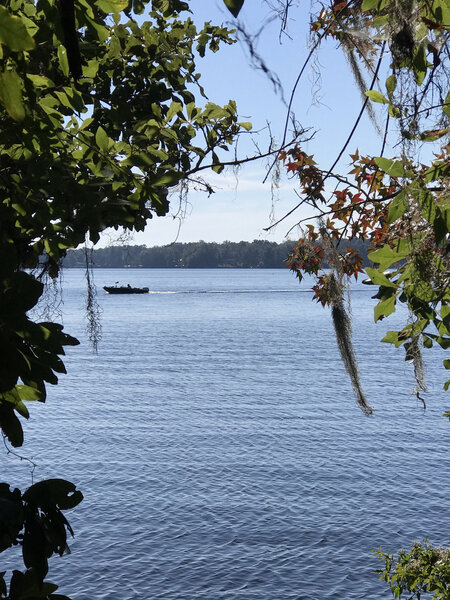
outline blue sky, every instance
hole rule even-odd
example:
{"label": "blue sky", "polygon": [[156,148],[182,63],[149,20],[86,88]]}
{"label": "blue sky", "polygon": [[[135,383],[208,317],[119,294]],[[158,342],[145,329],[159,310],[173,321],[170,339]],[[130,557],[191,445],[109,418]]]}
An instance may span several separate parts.
{"label": "blue sky", "polygon": [[[177,197],[172,199],[172,215],[151,220],[145,233],[134,234],[132,243],[150,246],[201,240],[218,242],[263,239],[280,242],[288,235],[293,240],[298,234],[295,224],[308,213],[299,211],[267,234],[263,229],[282,216],[298,202],[295,180],[283,179],[274,198],[269,181],[263,184],[267,166],[266,162],[248,164],[240,170],[238,177],[230,170],[218,176],[214,174],[206,176],[217,191],[211,196],[192,190],[186,204],[180,207]],[[331,165],[348,134],[360,109],[362,100],[344,56],[335,42],[331,41],[320,51],[316,74],[311,64],[307,69],[295,96],[293,107],[296,117],[303,127],[310,127],[316,132],[312,140],[304,144],[303,149],[315,156],[318,163],[325,168]],[[223,105],[233,98],[237,103],[240,119],[252,122],[255,130],[261,130],[269,121],[274,138],[281,142],[286,116],[286,106],[265,74],[251,67],[245,45],[238,43],[231,46],[223,46],[219,52],[198,60],[198,69],[202,74],[201,82],[211,101]],[[309,51],[308,29],[309,15],[305,7],[295,7],[291,9],[288,31],[292,39],[286,36],[279,41],[279,22],[267,23],[259,37],[257,49],[269,68],[280,78],[287,99],[300,69]],[[233,26],[234,20],[221,1],[190,0],[194,20],[199,24],[205,21]],[[357,146],[364,153],[379,154],[382,140],[366,116],[348,150],[352,153]],[[254,33],[262,26],[269,11],[262,0],[247,0],[239,18],[246,29]],[[239,151],[243,156],[252,153],[252,145],[249,138],[240,142]],[[268,135],[262,132],[257,138],[262,150],[267,147]],[[349,162],[347,151],[341,166]],[[320,72],[320,86],[316,79]],[[180,226],[180,213],[183,218]]]}

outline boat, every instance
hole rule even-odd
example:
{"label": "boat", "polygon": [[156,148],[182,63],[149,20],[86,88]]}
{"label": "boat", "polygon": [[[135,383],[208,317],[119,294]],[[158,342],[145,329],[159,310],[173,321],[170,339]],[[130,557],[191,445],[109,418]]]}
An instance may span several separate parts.
{"label": "boat", "polygon": [[103,286],[103,289],[109,294],[142,294],[149,293],[149,287],[144,287],[141,288],[137,287],[133,287],[129,284],[125,286],[119,286],[117,281],[114,286]]}

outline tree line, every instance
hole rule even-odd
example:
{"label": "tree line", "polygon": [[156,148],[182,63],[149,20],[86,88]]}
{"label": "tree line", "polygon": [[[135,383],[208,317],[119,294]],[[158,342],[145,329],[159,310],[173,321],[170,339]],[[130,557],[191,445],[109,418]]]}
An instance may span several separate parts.
{"label": "tree line", "polygon": [[[148,247],[144,245],[130,245],[112,246],[95,250],[93,254],[93,267],[98,268],[121,268],[125,267],[140,268],[284,268],[289,254],[295,245],[293,241],[278,243],[265,240],[255,240],[251,242],[244,241],[236,242],[210,243],[202,241],[187,243],[176,243],[165,246]],[[85,249],[69,250],[63,262],[65,268],[82,268],[86,266],[86,260]],[[341,245],[343,249],[350,247],[358,250],[364,259],[364,264],[370,264],[367,258],[368,243],[360,240],[344,241]]]}

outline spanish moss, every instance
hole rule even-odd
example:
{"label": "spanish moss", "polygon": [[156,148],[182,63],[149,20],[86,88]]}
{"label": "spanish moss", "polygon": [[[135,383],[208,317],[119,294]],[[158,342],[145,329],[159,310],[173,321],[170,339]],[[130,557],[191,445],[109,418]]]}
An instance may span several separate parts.
{"label": "spanish moss", "polygon": [[414,377],[416,382],[416,386],[414,389],[414,393],[418,399],[423,403],[424,408],[426,408],[426,403],[424,399],[420,394],[420,392],[427,392],[427,387],[425,379],[425,375],[426,373],[421,350],[419,343],[419,336],[415,335],[411,340],[411,341],[407,346],[405,343],[406,349],[406,359],[412,362],[414,370]]}
{"label": "spanish moss", "polygon": [[93,249],[87,247],[87,244],[84,249],[86,268],[85,274],[87,285],[86,308],[86,316],[87,320],[86,331],[94,352],[98,352],[98,345],[102,337],[101,318],[101,309],[97,300],[97,291],[93,279],[92,265],[93,261],[92,257],[93,253]]}
{"label": "spanish moss", "polygon": [[[365,81],[364,76],[355,56],[355,53],[352,47],[347,43],[343,45],[344,52],[350,66],[354,78],[360,92],[363,100],[365,100],[365,93],[369,86]],[[366,103],[366,110],[371,121],[379,135],[381,135],[381,129],[379,124],[378,124],[375,112],[371,102]],[[342,42],[347,38],[343,35]]]}
{"label": "spanish moss", "polygon": [[340,285],[332,273],[330,280],[330,288],[334,288],[332,295],[332,300],[331,304],[332,310],[332,318],[339,350],[343,362],[346,370],[350,378],[355,395],[356,401],[365,415],[369,415],[373,413],[373,409],[368,403],[361,386],[360,375],[354,350],[351,338],[352,332],[351,322],[344,304],[342,289],[342,283]]}

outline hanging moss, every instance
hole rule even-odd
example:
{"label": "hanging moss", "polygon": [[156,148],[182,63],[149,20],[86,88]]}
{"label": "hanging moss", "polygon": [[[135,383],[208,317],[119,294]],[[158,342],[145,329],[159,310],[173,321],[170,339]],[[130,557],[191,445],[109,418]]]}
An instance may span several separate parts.
{"label": "hanging moss", "polygon": [[352,333],[351,321],[344,303],[343,290],[344,287],[342,281],[338,281],[332,272],[329,276],[330,301],[332,312],[332,318],[339,350],[343,362],[346,370],[350,378],[355,395],[356,401],[366,416],[373,413],[373,409],[368,403],[361,386],[360,375],[354,350],[351,337]]}
{"label": "hanging moss", "polygon": [[86,305],[86,318],[87,322],[86,329],[88,337],[94,351],[97,352],[99,343],[102,337],[101,316],[101,309],[97,300],[97,291],[93,279],[92,267],[93,261],[92,256],[93,250],[86,245],[84,249],[85,257],[86,270],[85,274],[87,286]]}
{"label": "hanging moss", "polygon": [[414,390],[414,393],[419,400],[423,403],[424,408],[426,408],[426,403],[424,399],[420,394],[422,392],[427,392],[427,387],[425,377],[426,373],[421,350],[419,343],[420,339],[420,335],[416,335],[411,338],[411,342],[405,344],[406,355],[404,359],[412,362],[414,369],[414,377],[416,382],[416,386]]}

